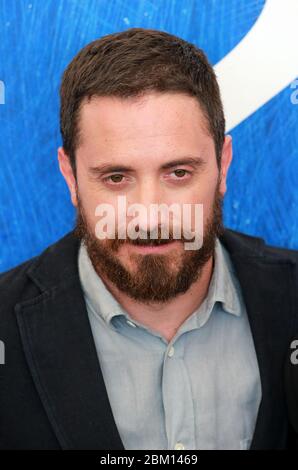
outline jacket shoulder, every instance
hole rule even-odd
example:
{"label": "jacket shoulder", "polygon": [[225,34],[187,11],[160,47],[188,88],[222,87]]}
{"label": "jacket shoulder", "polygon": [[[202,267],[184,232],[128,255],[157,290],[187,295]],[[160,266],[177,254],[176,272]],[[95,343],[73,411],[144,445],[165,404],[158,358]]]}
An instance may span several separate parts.
{"label": "jacket shoulder", "polygon": [[33,298],[60,282],[64,282],[69,276],[76,275],[76,259],[78,247],[78,241],[73,230],[58,240],[47,247],[39,254],[13,268],[6,271],[0,274],[0,321],[2,321],[6,311],[13,311],[15,306],[18,302],[28,300]]}
{"label": "jacket shoulder", "polygon": [[282,247],[276,246],[266,243],[265,239],[261,237],[251,235],[238,231],[229,228],[225,228],[224,234],[221,238],[223,242],[227,245],[230,251],[236,252],[244,255],[246,254],[256,256],[254,255],[265,257],[272,258],[276,260],[280,259],[291,260],[297,263],[298,261],[298,250]]}
{"label": "jacket shoulder", "polygon": [[36,287],[33,286],[26,273],[30,267],[38,257],[35,256],[13,268],[0,274],[0,323],[1,339],[4,339],[10,330],[12,325],[15,325],[14,307],[21,299],[25,300],[36,293]]}
{"label": "jacket shoulder", "polygon": [[28,281],[27,272],[31,265],[37,260],[39,256],[34,256],[28,260],[4,272],[0,273],[0,300],[1,304],[0,308],[3,307],[3,300],[9,296],[13,291],[15,301],[19,293],[20,293],[27,282]]}
{"label": "jacket shoulder", "polygon": [[288,259],[290,258],[297,262],[298,260],[298,250],[281,247],[274,246],[270,245],[265,245],[265,249],[267,253],[271,255],[280,257],[284,257]]}

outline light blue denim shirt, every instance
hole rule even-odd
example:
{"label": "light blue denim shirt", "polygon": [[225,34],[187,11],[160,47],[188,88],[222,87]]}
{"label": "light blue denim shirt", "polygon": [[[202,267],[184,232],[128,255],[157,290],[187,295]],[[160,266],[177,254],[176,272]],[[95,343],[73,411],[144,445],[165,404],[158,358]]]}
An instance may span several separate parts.
{"label": "light blue denim shirt", "polygon": [[117,301],[94,270],[85,246],[81,243],[78,260],[80,278],[86,302],[88,314],[101,368],[115,421],[125,449],[161,450],[180,449],[198,450],[211,449],[249,449],[253,435],[261,396],[261,386],[258,366],[253,342],[239,283],[236,276],[227,249],[216,239],[214,267],[207,295],[201,305],[186,319],[170,342],[158,333],[132,319]]}

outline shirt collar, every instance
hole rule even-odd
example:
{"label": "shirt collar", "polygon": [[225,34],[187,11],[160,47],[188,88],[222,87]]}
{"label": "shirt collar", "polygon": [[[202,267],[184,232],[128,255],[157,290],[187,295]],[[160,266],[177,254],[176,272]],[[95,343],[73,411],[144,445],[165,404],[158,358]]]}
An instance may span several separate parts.
{"label": "shirt collar", "polygon": [[[211,313],[213,307],[216,302],[221,302],[223,310],[228,313],[239,317],[241,313],[241,305],[239,297],[239,285],[236,287],[237,280],[228,252],[217,237],[215,244],[214,261],[214,266],[207,296],[204,300],[204,311],[209,313],[206,317],[205,322]],[[79,248],[78,259],[79,275],[86,302],[95,315],[100,315],[108,325],[116,315],[124,315],[128,320],[132,320],[129,315],[118,302],[106,286],[99,275],[96,272],[89,257],[85,244],[82,241]],[[200,313],[203,303],[196,312]]]}
{"label": "shirt collar", "polygon": [[240,291],[240,286],[228,252],[217,237],[215,244],[214,263],[214,269],[208,293],[208,303],[213,304],[217,301],[222,303],[222,308],[228,313],[238,316],[241,314],[241,305],[239,293]]}
{"label": "shirt collar", "polygon": [[104,320],[105,322],[109,324],[112,318],[117,315],[123,315],[125,312],[122,307],[106,286],[100,276],[96,273],[89,256],[85,245],[82,241],[79,248],[78,260],[79,274],[81,283],[85,298],[88,305],[96,315],[100,315]]}

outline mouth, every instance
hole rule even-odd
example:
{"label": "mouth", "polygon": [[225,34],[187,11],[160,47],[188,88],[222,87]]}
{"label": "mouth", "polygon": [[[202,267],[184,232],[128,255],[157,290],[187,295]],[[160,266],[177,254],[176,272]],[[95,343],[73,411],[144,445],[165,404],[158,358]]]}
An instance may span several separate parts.
{"label": "mouth", "polygon": [[178,242],[175,240],[171,240],[167,241],[163,241],[156,244],[132,244],[131,242],[130,246],[133,250],[143,254],[146,253],[156,253],[165,252],[170,250],[177,246]]}

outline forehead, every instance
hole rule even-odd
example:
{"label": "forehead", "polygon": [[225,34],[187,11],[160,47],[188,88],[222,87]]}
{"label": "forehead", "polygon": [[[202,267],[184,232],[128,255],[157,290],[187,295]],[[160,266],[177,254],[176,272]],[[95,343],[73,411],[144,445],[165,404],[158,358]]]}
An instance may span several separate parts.
{"label": "forehead", "polygon": [[80,136],[78,152],[93,155],[120,155],[124,151],[136,156],[142,151],[143,155],[147,153],[152,155],[156,151],[159,155],[178,149],[185,153],[190,153],[213,145],[213,141],[209,133],[206,119],[196,98],[180,93],[148,93],[144,96],[130,98],[106,97],[94,97],[82,103],[78,127]]}

